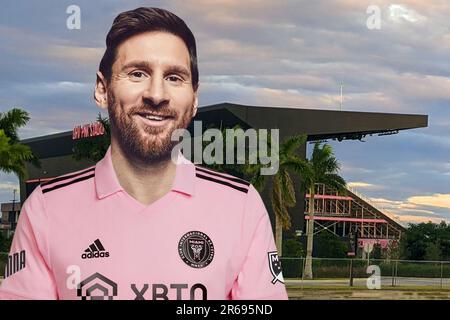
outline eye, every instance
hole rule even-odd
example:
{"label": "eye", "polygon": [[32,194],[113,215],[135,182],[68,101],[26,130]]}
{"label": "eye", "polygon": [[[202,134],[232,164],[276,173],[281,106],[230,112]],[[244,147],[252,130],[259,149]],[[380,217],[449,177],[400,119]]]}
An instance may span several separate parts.
{"label": "eye", "polygon": [[147,76],[146,75],[144,72],[138,71],[132,71],[134,72],[130,72],[129,75],[132,79],[134,79],[138,80],[142,79]]}
{"label": "eye", "polygon": [[180,77],[176,75],[171,75],[166,78],[166,79],[170,81],[171,82],[177,83],[181,83],[185,80]]}

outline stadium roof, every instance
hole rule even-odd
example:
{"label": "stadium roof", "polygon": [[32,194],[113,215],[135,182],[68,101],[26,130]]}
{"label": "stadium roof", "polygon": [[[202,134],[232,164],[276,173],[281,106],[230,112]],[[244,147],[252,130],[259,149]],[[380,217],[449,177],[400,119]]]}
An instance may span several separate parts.
{"label": "stadium roof", "polygon": [[[251,106],[227,103],[199,107],[195,120],[202,120],[204,129],[210,124],[222,125],[226,127],[232,127],[237,124],[244,128],[251,127],[257,129],[280,129],[280,137],[303,133],[308,134],[308,141],[331,139],[343,140],[348,139],[361,139],[370,134],[392,134],[402,130],[427,127],[428,123],[428,115],[385,113],[323,110],[280,107]],[[59,133],[22,140],[22,143],[30,145],[37,157],[42,158],[57,156],[72,153],[72,130]],[[51,148],[47,145],[51,140]]]}
{"label": "stadium roof", "polygon": [[225,125],[233,125],[240,122],[243,126],[247,125],[256,129],[264,129],[279,128],[282,136],[306,133],[309,141],[328,139],[362,139],[365,135],[376,134],[391,134],[401,130],[428,127],[428,115],[385,113],[305,109],[295,108],[250,106],[227,103],[221,103],[200,108],[196,118]]}

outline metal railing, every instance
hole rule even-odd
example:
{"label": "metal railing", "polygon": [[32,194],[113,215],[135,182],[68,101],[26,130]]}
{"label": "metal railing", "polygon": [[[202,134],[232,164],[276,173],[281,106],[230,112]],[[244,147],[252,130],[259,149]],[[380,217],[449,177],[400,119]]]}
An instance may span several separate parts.
{"label": "metal railing", "polygon": [[284,278],[287,279],[288,284],[303,286],[329,286],[334,287],[343,286],[364,287],[368,287],[368,281],[379,280],[381,287],[410,287],[414,286],[418,287],[443,288],[450,289],[450,261],[424,261],[402,260],[365,259],[331,258],[312,258],[312,269],[313,279],[306,279],[305,272],[305,258],[296,258],[282,257],[281,260]]}
{"label": "metal railing", "polygon": [[394,219],[397,223],[397,215],[389,211],[384,207],[386,206],[381,205],[378,203],[357,191],[354,187],[351,187],[347,186],[347,189],[361,199],[366,202],[373,207],[379,211],[387,215],[392,219]]}

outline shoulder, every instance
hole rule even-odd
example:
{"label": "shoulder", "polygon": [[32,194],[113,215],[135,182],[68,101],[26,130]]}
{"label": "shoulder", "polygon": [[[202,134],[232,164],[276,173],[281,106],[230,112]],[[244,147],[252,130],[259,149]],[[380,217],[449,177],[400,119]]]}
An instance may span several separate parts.
{"label": "shoulder", "polygon": [[79,187],[84,182],[93,180],[95,173],[95,165],[85,169],[72,172],[53,178],[47,181],[40,184],[40,189],[44,195],[48,193],[54,192],[55,190],[66,191],[74,188],[75,187]]}
{"label": "shoulder", "polygon": [[208,187],[209,190],[213,189],[216,190],[240,194],[247,194],[251,188],[251,184],[247,181],[229,174],[210,169],[199,165],[195,165],[195,174],[197,181]]}
{"label": "shoulder", "polygon": [[240,217],[246,221],[243,225],[248,226],[261,220],[263,217],[268,216],[267,210],[260,194],[256,188],[249,182],[245,180],[226,173],[220,172],[201,166],[195,165],[196,176],[197,182],[196,186],[200,186],[202,196],[201,200],[209,205],[225,209],[229,212],[233,212],[240,213]]}

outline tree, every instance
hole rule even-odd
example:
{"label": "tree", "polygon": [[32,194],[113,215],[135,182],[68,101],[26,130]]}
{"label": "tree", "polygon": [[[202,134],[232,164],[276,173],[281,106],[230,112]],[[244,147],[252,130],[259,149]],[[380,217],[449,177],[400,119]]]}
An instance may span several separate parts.
{"label": "tree", "polygon": [[406,259],[415,260],[446,260],[450,258],[450,251],[449,247],[450,243],[450,225],[447,225],[444,221],[439,224],[432,223],[432,222],[416,224],[410,224],[403,235],[401,241],[402,257]]}
{"label": "tree", "polygon": [[303,258],[305,254],[303,247],[301,243],[298,239],[292,238],[287,238],[283,243],[283,255],[289,257]]}
{"label": "tree", "polygon": [[403,244],[402,240],[400,238],[400,242],[396,240],[389,241],[386,252],[386,262],[390,262],[392,260],[390,259],[397,260],[401,257],[401,252]]}
{"label": "tree", "polygon": [[19,140],[17,131],[19,127],[25,126],[30,119],[29,114],[25,110],[14,108],[4,113],[0,113],[0,129],[4,130],[5,135],[9,137],[12,143],[17,143]]}
{"label": "tree", "polygon": [[26,161],[30,162],[40,168],[40,164],[38,160],[33,154],[31,148],[20,143],[19,140],[17,130],[28,122],[30,118],[27,112],[18,108],[14,108],[6,112],[0,114],[0,171],[16,174],[20,179],[26,179]]}
{"label": "tree", "polygon": [[382,249],[380,244],[374,244],[373,249],[370,255],[371,258],[377,260],[382,259]]}
{"label": "tree", "polygon": [[415,260],[424,260],[427,244],[433,241],[435,230],[435,225],[430,222],[429,223],[409,224],[408,228],[402,238],[404,251],[404,255],[406,259]]}
{"label": "tree", "polygon": [[320,142],[316,142],[310,159],[307,159],[307,169],[303,171],[301,178],[303,185],[309,192],[309,210],[308,215],[309,219],[307,223],[307,247],[305,265],[305,279],[313,279],[312,264],[312,258],[314,235],[314,218],[315,208],[314,203],[315,189],[316,183],[321,183],[333,188],[342,193],[345,189],[346,181],[338,174],[340,166],[337,160],[334,156],[331,145],[325,144],[321,146]]}
{"label": "tree", "polygon": [[437,239],[439,239],[439,241],[441,252],[441,259],[444,260],[450,260],[450,224],[446,224],[445,220],[441,222],[437,227]]}
{"label": "tree", "polygon": [[[8,237],[3,233],[5,232],[0,231],[0,254],[9,252],[11,245],[11,243],[13,238],[12,236]],[[1,260],[1,255],[0,258]]]}
{"label": "tree", "polygon": [[97,162],[101,160],[104,156],[110,144],[111,135],[109,119],[107,118],[103,118],[99,112],[97,119],[97,121],[103,125],[105,132],[103,135],[81,139],[76,140],[74,144],[74,154],[73,156],[75,160],[79,160],[86,159],[93,162]]}
{"label": "tree", "polygon": [[426,245],[425,256],[424,254],[424,259],[428,261],[440,261],[442,258],[442,252],[439,241],[437,242],[431,242]]}
{"label": "tree", "polygon": [[[284,140],[279,147],[279,170],[273,175],[261,175],[261,169],[269,166],[259,162],[256,164],[238,164],[236,160],[234,164],[217,164],[209,165],[210,168],[236,175],[250,181],[260,193],[265,189],[266,185],[270,185],[271,204],[275,217],[275,240],[279,256],[283,255],[283,249],[282,240],[283,230],[289,230],[291,226],[291,221],[288,209],[294,207],[296,203],[295,191],[293,182],[291,178],[291,173],[302,176],[306,167],[306,161],[299,156],[299,148],[305,144],[306,140],[306,135],[295,135]],[[272,139],[269,133],[266,142],[269,150],[273,150],[271,144]],[[258,150],[246,150],[246,156]],[[226,136],[225,129],[221,129],[222,137]],[[235,126],[232,130],[239,130],[240,126]],[[226,143],[223,144],[224,154],[226,149]]]}
{"label": "tree", "polygon": [[347,242],[342,240],[335,235],[325,230],[323,230],[317,234],[316,242],[316,246],[315,250],[318,257],[335,258],[346,258],[348,250],[348,246]]}
{"label": "tree", "polygon": [[291,221],[288,209],[296,205],[296,199],[293,181],[292,182],[291,173],[301,177],[306,174],[307,166],[307,162],[299,156],[299,148],[305,144],[307,135],[296,135],[286,138],[279,147],[279,169],[277,173],[271,176],[260,175],[261,170],[264,166],[258,165],[245,167],[252,175],[251,182],[260,193],[264,188],[269,179],[271,188],[269,192],[271,196],[271,203],[275,218],[275,240],[278,252],[282,257],[282,242],[283,230],[289,230],[291,227]]}

